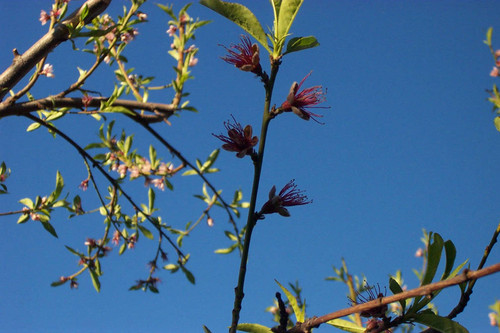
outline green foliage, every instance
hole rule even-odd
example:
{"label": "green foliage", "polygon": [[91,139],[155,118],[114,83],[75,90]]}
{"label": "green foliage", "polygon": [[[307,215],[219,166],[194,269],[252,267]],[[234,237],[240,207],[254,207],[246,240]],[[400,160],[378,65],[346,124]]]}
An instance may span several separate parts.
{"label": "green foliage", "polygon": [[360,326],[354,322],[338,318],[339,319],[335,319],[325,322],[328,324],[347,332],[358,333],[362,333],[366,331],[364,327]]}
{"label": "green foliage", "polygon": [[272,52],[267,44],[266,34],[261,24],[254,14],[246,7],[238,3],[232,3],[219,0],[201,0],[200,3],[230,20],[239,26],[253,37],[271,54]]}
{"label": "green foliage", "polygon": [[237,329],[240,331],[254,333],[272,333],[271,329],[265,326],[258,324],[245,323],[242,323],[238,324]]}

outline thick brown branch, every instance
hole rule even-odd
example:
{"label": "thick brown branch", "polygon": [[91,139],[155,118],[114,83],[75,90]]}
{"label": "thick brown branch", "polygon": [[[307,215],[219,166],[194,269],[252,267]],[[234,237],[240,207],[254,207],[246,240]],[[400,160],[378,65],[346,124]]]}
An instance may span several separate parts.
{"label": "thick brown branch", "polygon": [[[0,103],[0,118],[14,115],[18,116],[28,114],[32,112],[45,109],[50,110],[56,108],[68,107],[72,108],[85,109],[89,107],[94,108],[99,108],[102,102],[106,102],[109,98],[101,97],[96,97],[88,102],[84,103],[81,98],[71,98],[47,97],[47,98],[26,102],[18,103],[11,105],[4,105]],[[167,118],[174,113],[175,109],[173,105],[169,104],[153,103],[147,102],[147,103],[135,101],[118,99],[113,102],[112,106],[121,106],[133,110],[145,110],[158,113],[154,115],[150,115],[150,117],[160,118],[160,119]],[[164,116],[160,117],[157,114]],[[142,117],[147,118],[147,116],[143,116]]]}
{"label": "thick brown branch", "polygon": [[498,263],[479,270],[473,271],[464,270],[463,273],[453,278],[446,280],[437,282],[391,296],[381,298],[328,314],[317,318],[308,322],[309,328],[328,322],[330,320],[346,316],[351,314],[369,310],[378,306],[395,302],[405,299],[421,296],[431,295],[433,292],[465,282],[478,279],[479,278],[496,273],[500,271],[500,263]]}
{"label": "thick brown branch", "polygon": [[76,26],[79,22],[80,13],[86,5],[88,8],[88,16],[84,19],[85,24],[90,23],[93,19],[104,11],[109,5],[112,0],[87,0],[79,9],[74,12],[65,20],[55,26],[55,28],[47,33],[26,51],[22,54],[17,54],[14,58],[13,62],[0,76],[0,101],[5,95],[42,59],[57,46],[69,38],[69,31],[66,25],[71,25]]}

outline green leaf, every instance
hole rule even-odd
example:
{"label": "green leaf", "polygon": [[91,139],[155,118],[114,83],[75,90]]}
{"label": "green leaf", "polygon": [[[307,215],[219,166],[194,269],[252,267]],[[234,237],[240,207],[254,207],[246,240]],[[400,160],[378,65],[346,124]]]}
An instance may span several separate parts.
{"label": "green leaf", "polygon": [[187,269],[183,266],[180,266],[180,267],[182,271],[183,272],[190,283],[195,284],[195,278],[193,274]]}
{"label": "green leaf", "polygon": [[272,333],[271,329],[265,326],[259,324],[245,323],[241,323],[237,325],[237,330],[245,332],[258,333]]}
{"label": "green leaf", "polygon": [[204,325],[203,324],[203,329],[204,333],[213,333]]}
{"label": "green leaf", "polygon": [[437,330],[444,333],[468,333],[469,331],[462,326],[456,322],[448,318],[439,316],[434,314],[426,313],[420,313],[413,317],[414,321],[422,324]]}
{"label": "green leaf", "polygon": [[17,224],[21,224],[27,222],[29,220],[30,216],[29,214],[25,214],[23,213],[18,219]]}
{"label": "green leaf", "polygon": [[64,181],[59,171],[57,171],[56,176],[56,185],[55,189],[51,194],[48,199],[48,202],[52,202],[58,199],[62,190],[64,186]]}
{"label": "green leaf", "polygon": [[444,243],[446,258],[446,262],[445,269],[441,278],[441,280],[443,280],[447,278],[453,268],[456,256],[456,249],[452,241],[450,240],[449,240]]}
{"label": "green leaf", "polygon": [[121,113],[134,116],[135,114],[134,112],[127,108],[122,106],[108,106],[101,110],[101,112],[108,113]]}
{"label": "green leaf", "polygon": [[46,230],[55,237],[58,238],[58,236],[53,226],[48,222],[42,221],[42,217],[45,215],[40,215],[40,221],[45,230]]}
{"label": "green leaf", "polygon": [[493,29],[491,26],[487,31],[486,36],[486,40],[484,42],[486,45],[491,46],[491,41]]}
{"label": "green leaf", "polygon": [[261,24],[253,13],[246,7],[237,3],[231,3],[219,0],[201,0],[200,3],[230,20],[254,37],[270,54],[271,52],[268,45],[265,32]]}
{"label": "green leaf", "polygon": [[214,251],[214,253],[219,254],[228,254],[232,252],[237,248],[237,244],[234,244],[229,247],[224,249],[218,249]]}
{"label": "green leaf", "polygon": [[494,118],[494,124],[498,132],[499,130],[500,132],[500,116],[498,116]]}
{"label": "green leaf", "polygon": [[278,42],[278,47],[274,50],[273,55],[275,57],[281,54],[282,47],[291,27],[300,8],[304,0],[282,0],[279,9],[277,28],[275,32],[275,37]]}
{"label": "green leaf", "polygon": [[89,271],[92,281],[93,285],[97,292],[100,292],[100,283],[99,278],[97,274],[93,269],[89,269]]}
{"label": "green leaf", "polygon": [[276,280],[274,281],[278,284],[285,294],[293,310],[296,317],[296,321],[303,322],[304,322],[305,315],[305,311],[302,311],[302,310],[298,305],[296,298],[283,286]]}
{"label": "green leaf", "polygon": [[143,234],[146,237],[151,240],[155,239],[151,231],[139,224],[137,225],[139,229]]}
{"label": "green leaf", "polygon": [[195,170],[191,169],[192,170],[188,170],[183,173],[182,176],[196,175],[198,173]]}
{"label": "green leaf", "polygon": [[[389,281],[389,287],[393,294],[397,294],[403,292],[403,290],[397,281],[391,277]],[[402,312],[404,313],[406,305],[406,300],[400,300],[399,303],[401,304],[402,308]]]}
{"label": "green leaf", "polygon": [[320,45],[319,43],[314,36],[308,36],[306,37],[297,37],[293,38],[287,43],[287,47],[285,53],[284,51],[284,55],[289,53],[298,51],[310,48],[316,47]]}
{"label": "green leaf", "polygon": [[155,194],[154,190],[150,187],[148,191],[149,208],[148,206],[148,208],[150,213],[153,212],[155,199]]}
{"label": "green leaf", "polygon": [[366,331],[365,327],[360,326],[353,322],[342,319],[335,319],[331,320],[326,322],[326,323],[340,329],[344,331],[356,333],[362,333]]}
{"label": "green leaf", "polygon": [[41,126],[39,123],[32,123],[31,126],[30,124],[26,130],[28,132],[33,131],[37,129]]}
{"label": "green leaf", "polygon": [[33,201],[29,198],[25,198],[18,201],[20,202],[20,203],[26,206],[31,209],[35,208],[34,205]]}
{"label": "green leaf", "polygon": [[79,257],[81,256],[81,254],[72,248],[66,245],[65,246],[67,249],[69,251],[75,255]]}
{"label": "green leaf", "polygon": [[425,285],[431,283],[436,273],[440,260],[442,252],[443,246],[443,239],[439,234],[435,233],[434,236],[434,242],[429,245],[428,252],[428,260],[426,270],[421,285]]}

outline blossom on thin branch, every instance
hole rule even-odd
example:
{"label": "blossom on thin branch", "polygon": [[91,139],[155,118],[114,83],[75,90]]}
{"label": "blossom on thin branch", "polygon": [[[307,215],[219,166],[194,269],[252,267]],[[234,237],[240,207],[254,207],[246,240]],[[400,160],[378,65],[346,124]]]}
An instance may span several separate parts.
{"label": "blossom on thin branch", "polygon": [[222,45],[228,52],[229,54],[221,59],[226,62],[233,65],[243,71],[251,72],[260,76],[262,75],[262,68],[260,64],[260,59],[259,48],[256,43],[252,44],[248,36],[243,35],[239,38],[241,39],[241,44],[233,44],[228,48]]}
{"label": "blossom on thin branch", "polygon": [[326,92],[323,91],[322,86],[314,86],[303,90],[299,92],[304,82],[312,73],[308,73],[300,82],[301,83],[294,82],[291,87],[288,95],[286,101],[282,103],[281,107],[279,108],[279,112],[293,112],[301,118],[305,120],[312,119],[319,123],[314,117],[322,117],[322,115],[316,114],[306,109],[309,108],[328,108],[326,107],[319,107],[315,106],[326,100]]}
{"label": "blossom on thin branch", "polygon": [[44,75],[50,78],[52,78],[56,75],[53,74],[53,66],[51,64],[45,63],[47,64],[44,64],[42,71],[41,70],[40,75]]}
{"label": "blossom on thin branch", "polygon": [[222,134],[218,135],[212,134],[217,138],[226,143],[221,146],[224,150],[233,152],[237,152],[236,156],[239,158],[243,158],[246,155],[252,155],[254,151],[253,147],[257,145],[258,141],[258,136],[252,136],[253,129],[249,124],[243,128],[240,123],[237,122],[233,116],[232,116],[234,123],[224,122],[224,125],[227,131],[227,136]]}
{"label": "blossom on thin branch", "polygon": [[298,189],[293,179],[284,186],[277,196],[276,193],[276,186],[272,187],[269,193],[269,199],[263,206],[261,210],[258,215],[277,213],[286,217],[291,216],[286,207],[301,205],[312,203],[312,200],[309,201],[307,197],[304,193],[304,191]]}

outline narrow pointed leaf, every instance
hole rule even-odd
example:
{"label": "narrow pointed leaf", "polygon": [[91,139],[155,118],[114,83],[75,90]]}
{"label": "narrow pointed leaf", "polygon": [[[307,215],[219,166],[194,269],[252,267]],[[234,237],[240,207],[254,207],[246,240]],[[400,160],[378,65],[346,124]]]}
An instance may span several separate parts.
{"label": "narrow pointed leaf", "polygon": [[259,324],[247,323],[242,323],[237,325],[237,330],[245,332],[258,333],[272,333],[271,329],[265,326]]}
{"label": "narrow pointed leaf", "polygon": [[417,314],[414,318],[414,321],[422,324],[444,333],[468,333],[469,331],[462,326],[456,322],[448,318],[439,316],[434,314],[426,313]]}
{"label": "narrow pointed leaf", "polygon": [[302,310],[298,305],[296,298],[282,285],[276,280],[274,281],[278,284],[285,294],[289,302],[289,303],[293,310],[297,321],[304,322],[305,314]]}
{"label": "narrow pointed leaf", "polygon": [[327,322],[326,323],[340,329],[344,331],[355,333],[362,333],[366,331],[367,330],[363,327],[358,325],[357,324],[347,320],[341,319],[334,319]]}

